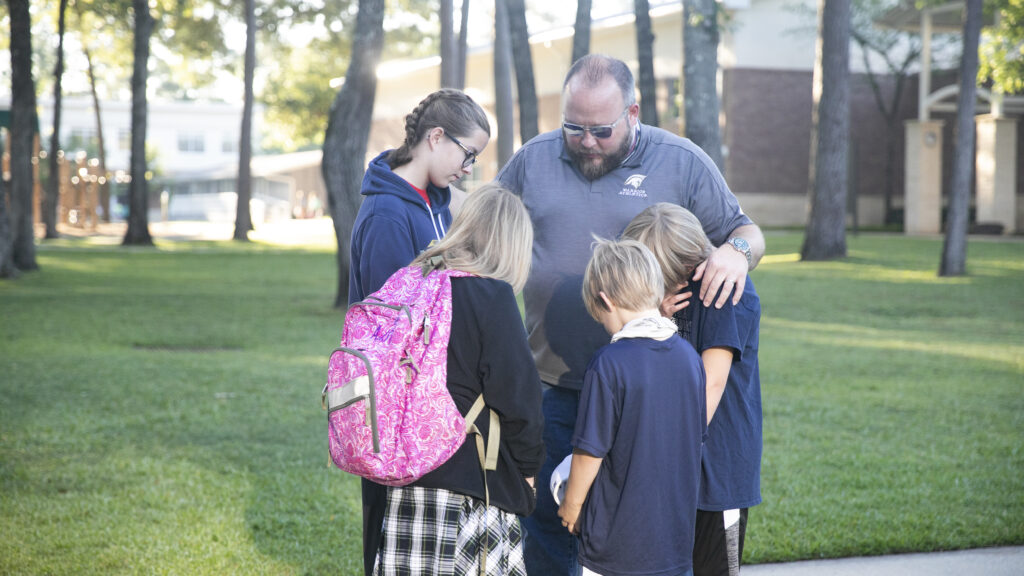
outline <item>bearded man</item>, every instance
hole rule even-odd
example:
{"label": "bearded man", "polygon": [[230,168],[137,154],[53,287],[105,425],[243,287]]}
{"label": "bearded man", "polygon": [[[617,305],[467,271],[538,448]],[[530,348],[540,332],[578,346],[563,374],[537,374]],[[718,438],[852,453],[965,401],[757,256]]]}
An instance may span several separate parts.
{"label": "bearded man", "polygon": [[[695,272],[694,279],[702,279],[700,299],[705,306],[721,306],[731,297],[736,304],[743,293],[747,273],[756,266],[764,252],[764,238],[758,226],[745,215],[717,167],[701,149],[692,142],[661,129],[640,123],[633,76],[627,65],[618,59],[596,54],[579,59],[570,69],[563,84],[561,129],[537,136],[521,147],[497,176],[500,182],[522,198],[531,216],[535,234],[531,272],[524,290],[527,332],[544,387],[546,462],[537,478],[538,500],[534,514],[524,519],[527,572],[533,574],[576,576],[578,572],[576,539],[562,527],[548,483],[553,470],[572,450],[571,442],[585,369],[595,351],[609,342],[607,333],[587,312],[581,297],[582,275],[589,259],[593,237],[617,238],[631,219],[648,206],[662,201],[677,204],[696,214],[716,250]],[[663,310],[672,314],[685,306],[690,292],[669,296]]]}

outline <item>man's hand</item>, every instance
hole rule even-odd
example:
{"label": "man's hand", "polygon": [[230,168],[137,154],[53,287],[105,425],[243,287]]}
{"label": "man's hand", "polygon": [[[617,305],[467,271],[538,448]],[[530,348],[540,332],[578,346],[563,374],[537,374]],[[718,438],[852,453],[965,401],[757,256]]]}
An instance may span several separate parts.
{"label": "man's hand", "polygon": [[672,318],[676,312],[685,308],[689,305],[689,300],[692,296],[692,291],[682,291],[688,286],[688,282],[684,282],[671,289],[662,301],[659,308],[662,316],[666,318]]}
{"label": "man's hand", "polygon": [[745,255],[728,244],[724,244],[713,250],[709,258],[697,266],[693,277],[695,281],[703,279],[699,296],[704,306],[710,306],[721,287],[721,292],[714,306],[720,309],[725,303],[731,294],[733,294],[733,305],[738,304],[744,291],[746,276],[748,272],[748,265]]}

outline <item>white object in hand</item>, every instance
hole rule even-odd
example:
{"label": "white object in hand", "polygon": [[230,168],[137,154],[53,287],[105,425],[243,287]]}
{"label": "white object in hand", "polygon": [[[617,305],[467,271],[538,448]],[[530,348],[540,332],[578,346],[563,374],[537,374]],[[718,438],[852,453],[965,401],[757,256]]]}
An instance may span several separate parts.
{"label": "white object in hand", "polygon": [[572,454],[570,454],[553,470],[550,480],[550,487],[555,503],[560,506],[565,493],[566,488],[571,467]]}

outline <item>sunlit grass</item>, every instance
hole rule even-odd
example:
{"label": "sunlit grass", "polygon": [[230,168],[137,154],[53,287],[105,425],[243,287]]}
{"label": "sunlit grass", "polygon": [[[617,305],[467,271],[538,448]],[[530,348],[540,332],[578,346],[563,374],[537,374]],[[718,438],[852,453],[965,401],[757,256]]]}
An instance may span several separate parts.
{"label": "sunlit grass", "polygon": [[[99,247],[77,239],[39,246],[41,271],[0,283],[0,574],[358,574],[361,565],[359,488],[356,479],[328,468],[320,394],[327,355],[338,340],[342,315],[331,308],[337,268],[330,250],[226,242],[158,242],[156,248]],[[745,558],[752,562],[1024,543],[1024,243],[970,242],[967,278],[937,278],[940,241],[886,235],[850,237],[850,257],[838,262],[805,263],[798,260],[799,234],[770,234],[768,255],[752,276],[762,299],[761,365],[765,413],[764,504],[752,509]]]}
{"label": "sunlit grass", "polygon": [[970,242],[967,278],[939,278],[937,272],[941,241],[878,235],[849,238],[850,258],[833,262],[807,263],[796,260],[801,238],[795,235],[768,236],[771,254],[752,276],[762,297],[763,314],[760,355],[765,417],[765,453],[762,482],[764,503],[752,510],[745,557],[749,562],[946,549],[1024,543],[1024,315],[1024,245],[1019,242]]}
{"label": "sunlit grass", "polygon": [[992,346],[986,343],[965,343],[954,338],[947,339],[935,333],[880,329],[844,324],[831,324],[818,322],[790,321],[774,318],[768,318],[762,322],[762,329],[768,328],[788,331],[792,340],[807,344],[826,345],[839,348],[861,348],[891,351],[912,351],[954,356],[992,362],[1003,362],[1019,370],[1024,374],[1024,344],[1005,344],[1001,346]]}

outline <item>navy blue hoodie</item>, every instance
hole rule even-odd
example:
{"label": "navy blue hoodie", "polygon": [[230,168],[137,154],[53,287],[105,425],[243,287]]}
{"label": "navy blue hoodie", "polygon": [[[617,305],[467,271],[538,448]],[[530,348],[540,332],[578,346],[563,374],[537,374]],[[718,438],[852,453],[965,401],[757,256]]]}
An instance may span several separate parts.
{"label": "navy blue hoodie", "polygon": [[351,237],[349,287],[349,303],[359,301],[380,288],[395,271],[406,266],[434,240],[443,238],[452,220],[449,208],[451,193],[449,187],[439,188],[428,182],[427,193],[430,203],[429,208],[417,191],[405,180],[393,172],[387,162],[388,150],[371,161],[362,181],[361,194],[365,197],[357,215]]}

